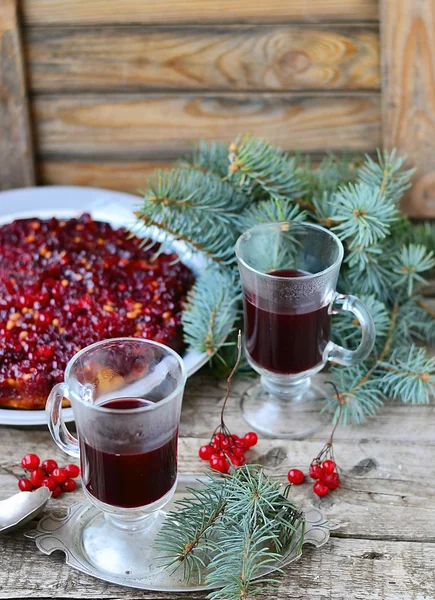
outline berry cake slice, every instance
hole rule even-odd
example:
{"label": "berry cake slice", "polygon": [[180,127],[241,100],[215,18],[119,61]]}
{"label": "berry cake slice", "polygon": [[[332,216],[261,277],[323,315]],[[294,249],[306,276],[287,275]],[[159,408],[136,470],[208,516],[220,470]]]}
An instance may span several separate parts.
{"label": "berry cake slice", "polygon": [[114,229],[107,223],[95,221],[85,213],[79,219],[61,220],[54,218],[44,221],[36,218],[17,220],[0,228],[0,392],[0,406],[27,409],[42,409],[53,385],[63,380],[63,373],[69,359],[83,347],[103,339],[126,336],[141,337],[165,343],[178,351],[183,351],[181,315],[184,300],[195,279],[192,271],[179,261],[175,254],[161,254],[152,259],[159,246],[142,249],[143,239],[129,236],[125,228]]}

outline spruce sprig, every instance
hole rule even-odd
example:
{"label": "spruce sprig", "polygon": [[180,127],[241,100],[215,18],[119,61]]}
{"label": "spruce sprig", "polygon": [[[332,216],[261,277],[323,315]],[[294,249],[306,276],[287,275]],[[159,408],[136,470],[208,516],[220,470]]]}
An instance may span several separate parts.
{"label": "spruce sprig", "polygon": [[253,597],[275,583],[274,579],[261,573],[272,565],[275,571],[279,571],[279,562],[295,537],[299,535],[299,545],[303,540],[303,516],[281,490],[281,485],[267,476],[260,465],[245,465],[238,468],[232,468],[229,474],[220,479],[210,474],[200,489],[190,490],[191,494],[175,502],[175,509],[168,514],[156,541],[156,547],[161,553],[162,564],[172,570],[182,567],[186,579],[196,576],[199,581],[206,575],[206,584],[222,588],[209,594],[210,599],[240,600]]}
{"label": "spruce sprig", "polygon": [[430,396],[435,394],[435,357],[428,357],[425,350],[412,345],[409,349],[401,348],[393,352],[389,360],[385,361],[380,364],[383,370],[381,385],[385,394],[400,399],[403,403],[422,404],[428,404],[430,400]]}

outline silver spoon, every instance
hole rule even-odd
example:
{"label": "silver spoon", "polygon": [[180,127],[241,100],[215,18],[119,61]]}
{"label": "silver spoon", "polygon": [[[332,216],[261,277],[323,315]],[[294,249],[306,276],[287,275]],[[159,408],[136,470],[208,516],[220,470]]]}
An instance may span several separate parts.
{"label": "silver spoon", "polygon": [[22,525],[36,517],[43,509],[51,496],[51,491],[44,486],[32,492],[20,492],[0,502],[0,534],[4,533]]}

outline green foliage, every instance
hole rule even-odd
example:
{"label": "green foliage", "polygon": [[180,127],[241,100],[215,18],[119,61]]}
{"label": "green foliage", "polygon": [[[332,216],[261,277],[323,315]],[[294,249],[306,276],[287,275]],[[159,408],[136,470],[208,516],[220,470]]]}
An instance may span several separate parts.
{"label": "green foliage", "polygon": [[383,370],[381,385],[385,394],[400,399],[403,403],[422,404],[429,404],[430,396],[435,394],[435,357],[428,358],[423,348],[418,348],[413,345],[408,349],[404,348],[398,349],[393,353],[388,361],[385,361],[380,364]]}
{"label": "green foliage", "polygon": [[[378,335],[374,350],[364,365],[350,368],[333,368],[332,377],[339,390],[341,402],[333,395],[326,400],[326,408],[346,422],[359,423],[379,410],[388,395],[395,394],[406,402],[416,402],[433,394],[432,375],[418,378],[419,369],[431,366],[422,359],[423,354],[408,350],[415,340],[421,343],[435,342],[435,313],[424,300],[425,278],[435,264],[435,224],[413,225],[398,209],[401,196],[410,185],[412,170],[403,169],[404,160],[394,152],[379,151],[377,158],[348,156],[341,158],[329,155],[313,170],[310,160],[297,155],[292,156],[262,140],[244,135],[230,145],[200,143],[181,169],[158,175],[144,195],[144,203],[137,215],[142,223],[156,225],[168,233],[168,246],[174,236],[185,241],[192,250],[200,251],[221,269],[199,278],[189,297],[183,319],[186,342],[191,348],[211,354],[221,345],[228,324],[240,308],[238,278],[234,271],[234,245],[239,233],[260,222],[287,220],[307,220],[332,229],[344,243],[345,253],[338,286],[339,291],[363,297],[375,319]],[[355,347],[357,328],[352,317],[341,315],[334,320],[335,341],[350,348]],[[410,369],[392,382],[388,365],[404,360],[405,351]],[[234,346],[223,347],[220,369],[225,371],[225,362],[233,363]]]}
{"label": "green foliage", "polygon": [[228,334],[234,329],[232,325],[238,312],[237,304],[241,297],[240,283],[234,270],[223,270],[211,266],[195,283],[188,295],[186,307],[182,314],[182,318],[185,340],[188,345],[199,352],[205,352],[211,356],[216,352],[223,343]]}
{"label": "green foliage", "polygon": [[233,470],[230,475],[223,478],[209,477],[200,489],[190,490],[190,495],[176,502],[176,508],[169,513],[155,544],[162,554],[162,563],[169,569],[183,568],[186,579],[196,576],[199,580],[206,572],[206,583],[221,588],[208,594],[212,600],[231,600],[251,598],[273,586],[275,581],[261,572],[266,568],[274,566],[279,573],[279,560],[293,541],[296,533],[300,537],[299,544],[303,542],[303,519],[293,503],[282,492],[280,483],[270,479],[258,465],[247,465]]}

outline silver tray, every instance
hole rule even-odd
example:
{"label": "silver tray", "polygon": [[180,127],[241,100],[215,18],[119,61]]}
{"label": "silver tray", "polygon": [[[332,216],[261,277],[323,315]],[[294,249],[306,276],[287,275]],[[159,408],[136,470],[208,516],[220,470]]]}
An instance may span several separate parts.
{"label": "silver tray", "polygon": [[[174,572],[162,569],[157,577],[154,570],[152,577],[133,578],[126,575],[121,577],[112,575],[98,570],[89,562],[83,550],[81,541],[83,529],[91,519],[95,517],[98,511],[94,506],[87,502],[81,502],[73,505],[69,508],[66,517],[59,518],[52,515],[48,515],[41,519],[36,529],[25,533],[26,537],[34,540],[38,549],[45,554],[49,555],[58,550],[62,551],[66,557],[66,563],[73,568],[93,577],[119,585],[159,592],[191,592],[212,589],[211,587],[191,580],[187,584],[183,579],[183,569]],[[328,523],[318,509],[310,508],[305,514],[305,531],[303,545],[310,544],[319,548],[329,541],[330,530],[337,526]],[[179,476],[177,488],[172,501],[165,507],[165,512],[173,509],[173,503],[188,493],[187,488],[196,488],[202,483],[201,478],[192,476]],[[301,532],[297,532],[291,546],[281,560],[276,566],[264,570],[259,576],[262,576],[299,559],[301,555],[300,547]]]}

